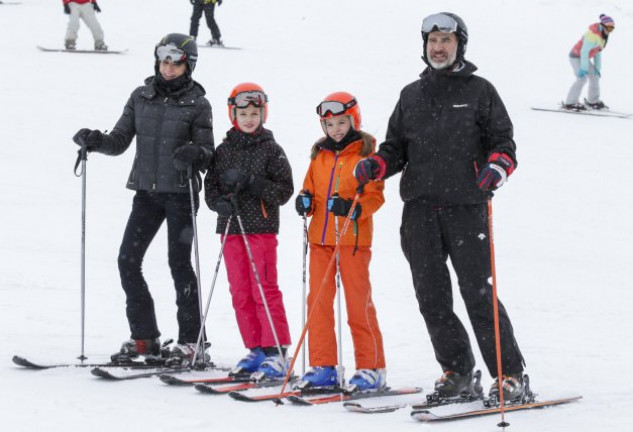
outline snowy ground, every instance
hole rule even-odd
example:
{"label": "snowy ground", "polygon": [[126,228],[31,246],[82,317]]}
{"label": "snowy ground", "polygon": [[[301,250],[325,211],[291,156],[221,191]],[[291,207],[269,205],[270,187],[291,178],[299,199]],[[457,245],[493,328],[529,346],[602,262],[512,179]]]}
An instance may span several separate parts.
{"label": "snowy ground", "polygon": [[[540,412],[508,414],[512,431],[572,431],[625,430],[632,420],[633,393],[626,381],[630,361],[633,293],[630,277],[633,203],[631,199],[632,121],[535,112],[530,105],[554,105],[564,97],[573,79],[566,54],[600,12],[613,15],[617,27],[603,56],[603,99],[616,110],[633,111],[630,82],[633,7],[628,0],[490,0],[483,2],[456,0],[442,2],[355,0],[283,0],[253,1],[226,0],[216,12],[226,45],[243,47],[241,51],[202,50],[195,78],[205,86],[215,111],[215,136],[218,143],[229,126],[224,104],[231,88],[242,80],[259,82],[271,98],[269,126],[286,150],[299,186],[307,167],[310,145],[322,134],[313,108],[325,94],[342,89],[355,93],[361,104],[365,129],[381,139],[400,89],[422,70],[420,30],[422,17],[441,10],[455,11],[467,21],[471,36],[467,55],[497,87],[515,123],[519,169],[493,200],[499,292],[511,315],[535,390],[545,397],[582,393],[583,402]],[[101,22],[111,49],[129,48],[127,55],[111,56],[41,53],[35,45],[61,47],[67,18],[59,1],[25,0],[18,6],[0,5],[0,120],[0,170],[2,181],[0,304],[0,417],[5,431],[82,430],[104,431],[146,429],[155,431],[250,430],[411,430],[432,427],[411,421],[406,410],[378,416],[351,415],[337,405],[309,408],[245,405],[223,397],[206,397],[186,388],[168,388],[155,379],[112,384],[92,378],[86,370],[23,371],[10,364],[13,353],[44,361],[73,361],[80,352],[80,262],[81,180],[72,174],[77,150],[70,138],[81,127],[112,129],[130,92],[153,72],[153,46],[166,32],[188,32],[189,2],[182,0],[102,1]],[[134,153],[130,151],[117,159],[93,154],[88,162],[86,354],[92,362],[105,360],[128,335],[123,295],[118,278],[116,255],[133,196],[123,187]],[[409,272],[399,246],[400,201],[395,178],[387,182],[386,203],[377,216],[372,271],[374,294],[385,342],[390,386],[417,385],[429,390],[440,373],[414,299]],[[301,223],[290,204],[282,209],[279,272],[295,340],[301,332]],[[233,316],[223,269],[211,305],[208,327],[214,361],[229,366],[244,354]],[[165,338],[176,335],[174,295],[166,259],[165,232],[160,232],[149,252],[144,269],[157,305],[159,323]],[[219,247],[214,215],[203,208],[198,218],[205,301]],[[496,430],[497,417],[437,426],[443,430]],[[351,341],[344,336],[344,363],[353,370]],[[78,47],[89,48],[93,41],[83,26]],[[460,316],[466,317],[460,300],[456,303]],[[201,39],[208,35],[202,22]]]}

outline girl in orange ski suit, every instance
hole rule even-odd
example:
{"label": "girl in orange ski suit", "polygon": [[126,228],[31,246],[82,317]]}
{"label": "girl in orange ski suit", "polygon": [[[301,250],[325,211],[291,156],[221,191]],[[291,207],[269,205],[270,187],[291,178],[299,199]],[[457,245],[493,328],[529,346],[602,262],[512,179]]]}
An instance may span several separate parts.
{"label": "girl in orange ski suit", "polygon": [[[358,183],[352,173],[357,161],[375,152],[375,139],[367,133],[351,128],[347,137],[348,145],[343,141],[336,143],[325,136],[313,146],[310,165],[303,184],[303,194],[311,194],[311,207],[307,215],[312,217],[308,232],[308,238],[310,246],[308,312],[313,315],[309,325],[309,353],[310,367],[338,365],[333,304],[336,291],[335,281],[336,267],[326,276],[325,272],[337,242],[335,227],[337,217],[339,230],[344,225],[345,217],[338,217],[328,210],[328,201],[335,194],[350,203],[357,191]],[[382,337],[372,299],[369,272],[373,226],[372,216],[384,203],[384,182],[378,181],[367,184],[359,199],[360,215],[350,223],[348,230],[340,240],[342,244],[339,250],[339,270],[343,285],[348,318],[354,346],[356,369],[385,369]],[[317,302],[314,295],[320,290]],[[361,121],[355,121],[357,128]]]}

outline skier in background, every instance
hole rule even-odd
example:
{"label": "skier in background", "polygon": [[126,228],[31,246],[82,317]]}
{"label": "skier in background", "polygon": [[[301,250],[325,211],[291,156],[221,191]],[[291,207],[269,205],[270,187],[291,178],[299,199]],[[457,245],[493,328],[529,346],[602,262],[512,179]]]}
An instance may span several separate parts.
{"label": "skier in background", "polygon": [[[360,183],[385,179],[401,171],[400,193],[404,203],[401,230],[401,246],[410,266],[416,295],[437,359],[444,373],[435,383],[435,390],[440,397],[481,396],[482,390],[473,380],[475,362],[468,334],[453,309],[453,295],[447,260],[449,256],[458,280],[459,286],[482,356],[492,377],[497,377],[491,269],[487,202],[492,196],[492,191],[502,186],[517,165],[512,123],[501,99],[491,83],[475,74],[476,66],[464,59],[469,34],[464,21],[455,14],[443,12],[426,17],[422,22],[423,59],[428,66],[416,81],[404,87],[389,121],[386,138],[376,154],[360,161],[354,170]],[[506,401],[522,399],[527,393],[523,373],[524,361],[515,339],[510,319],[503,305],[499,302],[500,339],[504,396]],[[488,393],[491,398],[499,396],[496,379]]]}
{"label": "skier in background", "polygon": [[76,50],[76,42],[80,25],[79,19],[81,18],[91,31],[94,39],[94,49],[100,51],[106,51],[108,48],[104,41],[104,32],[96,17],[96,13],[100,13],[101,10],[96,0],[62,0],[64,9],[64,13],[69,15],[69,20],[65,40],[65,48],[69,50]]}
{"label": "skier in background", "polygon": [[[126,362],[141,355],[146,359],[161,357],[160,332],[157,325],[154,303],[142,271],[143,259],[150,244],[165,220],[167,221],[168,259],[175,287],[179,332],[177,344],[171,349],[168,364],[185,364],[192,360],[201,326],[201,314],[196,276],[191,263],[193,235],[192,206],[187,173],[203,171],[210,165],[214,150],[211,106],[201,85],[191,78],[197,62],[197,46],[190,36],[175,33],[166,35],[154,48],[154,76],[147,78],[144,85],[134,89],[113,130],[108,134],[85,128],[78,131],[73,139],[78,145],[86,147],[87,151],[116,156],[127,150],[136,136],[136,153],[133,166],[127,182],[127,188],[136,191],[118,257],[118,264],[122,286],[126,296],[126,312],[132,337],[123,343],[120,351],[111,356],[114,362]],[[192,176],[196,191],[202,187],[196,174]],[[199,206],[198,194],[194,193],[195,208]]]}
{"label": "skier in background", "polygon": [[222,4],[222,0],[190,0],[190,2],[193,6],[193,10],[191,18],[190,31],[190,35],[195,39],[197,39],[200,20],[203,12],[208,26],[211,32],[212,38],[207,44],[212,45],[223,46],[220,30],[214,18],[214,10],[217,3],[218,8]]}
{"label": "skier in background", "polygon": [[348,92],[337,92],[327,96],[316,108],[325,135],[312,146],[310,165],[303,184],[303,189],[296,199],[296,210],[301,215],[312,216],[308,234],[310,248],[308,313],[314,316],[309,323],[309,355],[311,368],[294,387],[301,389],[338,386],[339,379],[336,367],[338,363],[333,302],[336,294],[335,269],[325,274],[337,242],[341,242],[337,264],[343,284],[343,291],[354,348],[356,371],[348,384],[361,391],[380,390],[385,387],[386,375],[383,342],[371,293],[369,274],[373,228],[373,214],[384,204],[383,181],[378,181],[366,185],[351,217],[352,223],[343,238],[337,239],[336,224],[341,228],[350,210],[353,198],[357,191],[358,183],[353,174],[353,169],[359,160],[375,152],[375,138],[361,129],[361,113],[356,98]]}
{"label": "skier in background", "polygon": [[[230,220],[230,224],[223,252],[232,301],[239,330],[245,347],[251,351],[238,363],[230,375],[256,374],[254,378],[280,379],[285,376],[288,365],[286,353],[291,340],[282,294],[278,284],[277,267],[277,254],[280,207],[290,199],[294,190],[291,168],[282,147],[277,144],[271,131],[263,127],[268,115],[268,98],[261,86],[254,83],[242,83],[233,88],[228,101],[229,117],[233,126],[217,149],[212,168],[205,177],[205,200],[210,209],[218,213],[216,233],[223,235]],[[244,234],[236,217],[235,204],[244,228]],[[264,298],[253,270],[255,264]],[[246,248],[246,240],[252,253],[252,263]]]}
{"label": "skier in background", "polygon": [[[570,110],[586,110],[588,107],[592,109],[601,109],[608,108],[600,99],[600,82],[602,66],[602,50],[606,47],[610,33],[614,30],[615,26],[614,21],[611,17],[604,14],[599,17],[600,21],[591,25],[580,40],[573,47],[569,56],[571,65],[576,79],[569,91],[566,99],[564,103],[564,108]],[[580,94],[588,79],[589,81],[588,95],[584,105],[579,102]],[[593,63],[589,60],[593,59]]]}

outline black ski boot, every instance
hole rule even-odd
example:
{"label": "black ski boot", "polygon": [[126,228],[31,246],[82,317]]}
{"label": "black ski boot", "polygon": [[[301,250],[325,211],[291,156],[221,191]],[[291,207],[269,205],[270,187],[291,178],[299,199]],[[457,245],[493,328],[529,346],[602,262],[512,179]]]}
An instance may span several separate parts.
{"label": "black ski boot", "polygon": [[135,360],[140,356],[144,356],[144,360],[149,363],[161,359],[161,346],[159,338],[153,339],[141,339],[137,340],[133,339],[128,340],[123,343],[119,351],[111,356],[111,361],[115,363],[129,363]]}
{"label": "black ski boot", "polygon": [[605,105],[604,102],[603,102],[599,100],[596,102],[590,102],[585,99],[585,105],[590,108],[594,110],[599,110],[608,109],[608,106]]}
{"label": "black ski boot", "polygon": [[575,103],[573,104],[563,104],[562,106],[565,110],[574,111],[578,111],[576,112],[582,111],[586,111],[587,109],[588,108],[584,105],[580,103]]}
{"label": "black ski boot", "polygon": [[441,377],[435,383],[435,391],[431,394],[427,395],[428,402],[437,402],[448,399],[478,399],[482,397],[483,390],[480,384],[481,376],[481,372],[477,370],[474,374],[472,371],[462,375],[452,371],[445,371]]}

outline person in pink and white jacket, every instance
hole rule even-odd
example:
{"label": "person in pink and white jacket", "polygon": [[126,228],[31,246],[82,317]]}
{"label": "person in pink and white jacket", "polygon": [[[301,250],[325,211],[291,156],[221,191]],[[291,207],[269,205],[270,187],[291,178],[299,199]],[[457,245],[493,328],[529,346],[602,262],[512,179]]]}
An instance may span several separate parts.
{"label": "person in pink and white jacket", "polygon": [[65,38],[65,47],[68,51],[76,49],[76,42],[80,25],[79,19],[81,18],[91,31],[94,39],[94,50],[106,51],[108,48],[104,41],[104,33],[101,26],[96,17],[96,13],[100,13],[101,10],[96,0],[62,0],[63,3],[64,13],[70,15]]}
{"label": "person in pink and white jacket", "polygon": [[[601,52],[606,47],[610,33],[614,30],[615,26],[613,18],[604,14],[600,14],[600,21],[591,25],[580,40],[575,44],[570,53],[570,62],[574,72],[576,79],[569,91],[564,104],[564,109],[575,110],[598,109],[608,108],[600,99],[600,90],[599,83],[601,76]],[[587,80],[589,81],[588,95],[585,101],[586,105],[579,102],[580,95]]]}

